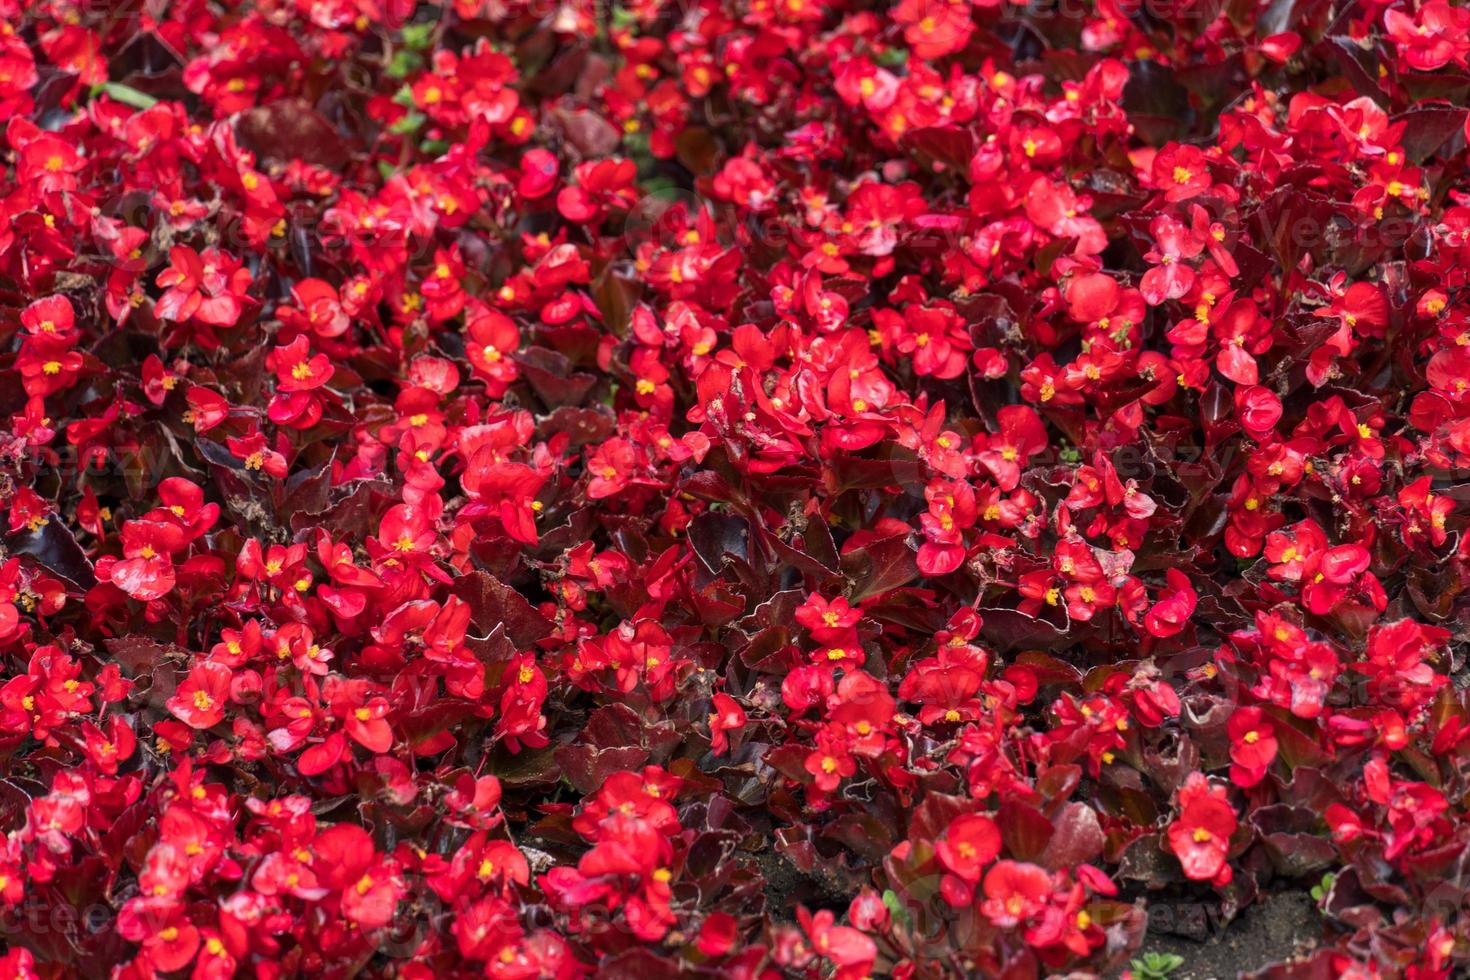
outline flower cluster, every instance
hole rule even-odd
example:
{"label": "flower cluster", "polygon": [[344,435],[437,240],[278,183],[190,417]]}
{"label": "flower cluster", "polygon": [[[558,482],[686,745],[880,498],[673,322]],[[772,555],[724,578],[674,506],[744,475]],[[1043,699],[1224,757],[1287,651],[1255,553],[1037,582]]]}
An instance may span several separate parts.
{"label": "flower cluster", "polygon": [[1319,885],[1322,930],[1308,959],[1261,975],[1447,978],[1470,969],[1469,759],[1470,502],[1470,11],[1447,2],[1025,5],[1004,0],[627,0],[246,0],[0,0],[0,911],[3,976],[537,978],[616,976],[1007,978],[1114,973],[1141,946],[1155,902],[1203,902],[1222,923],[1263,895]]}

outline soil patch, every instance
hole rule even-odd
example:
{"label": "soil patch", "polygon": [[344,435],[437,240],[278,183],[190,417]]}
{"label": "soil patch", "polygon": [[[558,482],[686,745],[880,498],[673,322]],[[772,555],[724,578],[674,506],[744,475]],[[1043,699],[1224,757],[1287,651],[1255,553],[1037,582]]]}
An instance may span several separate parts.
{"label": "soil patch", "polygon": [[1312,899],[1304,892],[1286,892],[1267,897],[1255,903],[1227,925],[1210,931],[1208,939],[1198,941],[1169,934],[1172,917],[1189,915],[1192,910],[1176,907],[1150,905],[1150,931],[1141,952],[1174,953],[1185,960],[1169,980],[1234,980],[1241,974],[1256,971],[1271,964],[1309,953],[1317,948],[1322,932],[1322,920]]}

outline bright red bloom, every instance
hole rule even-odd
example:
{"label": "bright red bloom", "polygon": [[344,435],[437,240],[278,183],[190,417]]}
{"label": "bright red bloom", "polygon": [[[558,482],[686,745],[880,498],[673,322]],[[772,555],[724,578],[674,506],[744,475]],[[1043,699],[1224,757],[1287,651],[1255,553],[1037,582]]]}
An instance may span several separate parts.
{"label": "bright red bloom", "polygon": [[1158,637],[1167,637],[1175,635],[1184,629],[1197,606],[1197,595],[1186,575],[1176,569],[1166,571],[1168,590],[1150,609],[1145,618],[1145,626],[1151,635]]}
{"label": "bright red bloom", "polygon": [[973,30],[971,6],[964,0],[951,0],[938,4],[921,3],[916,0],[903,0],[893,12],[894,18],[905,26],[905,39],[912,47],[915,57],[923,59],[938,58],[964,48]]}
{"label": "bright red bloom", "polygon": [[1144,256],[1155,264],[1145,274],[1138,287],[1149,305],[1156,306],[1169,299],[1177,299],[1185,295],[1194,284],[1196,272],[1186,261],[1197,257],[1205,246],[1205,242],[1186,225],[1168,215],[1160,215],[1151,222],[1149,230],[1156,247]]}
{"label": "bright red bloom", "polygon": [[1043,911],[1052,890],[1052,878],[1044,869],[1034,864],[1009,860],[998,861],[986,874],[983,886],[984,899],[979,908],[995,925],[1005,928],[1014,927],[1025,922]]}
{"label": "bright red bloom", "polygon": [[187,541],[187,533],[178,524],[150,521],[131,521],[123,526],[121,537],[123,558],[110,564],[110,580],[133,598],[146,601],[161,598],[174,588],[176,578],[172,556],[183,548]]}
{"label": "bright red bloom", "polygon": [[520,344],[520,335],[514,323],[508,317],[489,309],[474,314],[468,319],[467,328],[469,335],[466,352],[471,363],[490,384],[492,392],[499,392],[518,377],[514,356]]}
{"label": "bright red bloom", "polygon": [[75,312],[71,300],[62,294],[35,300],[29,304],[21,314],[21,323],[33,337],[53,340],[63,344],[70,344],[75,338]]}
{"label": "bright red bloom", "polygon": [[862,611],[852,608],[845,596],[838,596],[829,601],[819,594],[811,594],[795,614],[796,621],[810,631],[814,640],[823,643],[847,636],[849,631],[858,624],[862,617]]}
{"label": "bright red bloom", "polygon": [[1192,773],[1179,793],[1180,814],[1168,828],[1168,841],[1186,876],[1195,880],[1208,880],[1220,885],[1228,883],[1231,877],[1231,870],[1225,860],[1230,850],[1230,840],[1237,827],[1236,813],[1226,800],[1223,788],[1211,786],[1201,773]]}
{"label": "bright red bloom", "polygon": [[947,901],[955,907],[964,907],[971,903],[975,886],[979,883],[983,870],[998,856],[1001,846],[1000,834],[993,820],[980,814],[967,814],[955,819],[935,845],[937,855],[948,872],[940,886]]}
{"label": "bright red bloom", "polygon": [[986,448],[978,454],[979,461],[992,475],[1002,490],[1011,491],[1018,485],[1022,465],[1047,447],[1049,441],[1045,428],[1036,412],[1028,406],[1018,405],[1002,408],[998,414],[1000,430],[988,438]]}
{"label": "bright red bloom", "polygon": [[16,362],[26,394],[36,398],[45,398],[74,386],[85,363],[81,353],[67,349],[57,340],[43,340],[38,338],[26,344]]}
{"label": "bright red bloom", "polygon": [[575,182],[560,191],[557,198],[557,207],[561,214],[570,221],[594,224],[600,222],[613,208],[626,209],[636,203],[637,195],[633,182],[637,167],[631,160],[605,160],[577,165],[574,176]]}
{"label": "bright red bloom", "polygon": [[804,907],[798,907],[798,919],[818,954],[838,967],[841,976],[856,976],[866,972],[877,957],[877,948],[872,939],[855,929],[834,924],[835,916],[830,910],[820,910],[815,915],[808,913]]}
{"label": "bright red bloom", "polygon": [[1198,147],[1168,144],[1154,156],[1151,175],[1155,186],[1164,189],[1166,200],[1175,202],[1189,199],[1202,193],[1210,188],[1211,180],[1209,165],[1203,153]]}
{"label": "bright red bloom", "polygon": [[277,374],[277,390],[284,392],[304,392],[320,387],[330,379],[334,370],[328,358],[322,354],[311,355],[309,342],[305,336],[298,336],[290,345],[275,348],[267,357],[267,363]]}
{"label": "bright red bloom", "polygon": [[169,251],[170,267],[159,274],[156,284],[165,291],[155,304],[154,311],[159,318],[183,322],[193,317],[206,324],[223,327],[235,324],[243,311],[242,300],[252,283],[252,276],[239,260],[228,256],[217,249],[206,249],[202,254],[186,246],[176,246]]}
{"label": "bright red bloom", "polygon": [[199,729],[211,728],[222,720],[229,701],[232,676],[230,669],[223,664],[204,662],[193,667],[186,678],[168,700],[169,710],[192,728]]}
{"label": "bright red bloom", "polygon": [[1261,708],[1249,706],[1236,709],[1229,718],[1227,729],[1231,742],[1231,779],[1237,785],[1248,788],[1259,782],[1275,758],[1278,750],[1278,743],[1274,735],[1274,728],[1270,722],[1265,720]]}
{"label": "bright red bloom", "polygon": [[320,338],[330,339],[342,336],[349,329],[351,321],[340,302],[338,290],[325,280],[310,277],[297,283],[292,288],[293,305],[284,305],[277,308],[277,314],[285,324],[303,332],[309,332]]}
{"label": "bright red bloom", "polygon": [[713,710],[708,717],[711,735],[711,750],[717,755],[723,754],[729,747],[727,732],[741,730],[747,723],[746,711],[728,695],[718,693],[713,696]]}
{"label": "bright red bloom", "polygon": [[1413,17],[1399,9],[1384,10],[1384,25],[1406,63],[1417,71],[1435,71],[1453,60],[1463,64],[1470,47],[1467,35],[1470,31],[1470,12],[1441,0],[1430,0]]}

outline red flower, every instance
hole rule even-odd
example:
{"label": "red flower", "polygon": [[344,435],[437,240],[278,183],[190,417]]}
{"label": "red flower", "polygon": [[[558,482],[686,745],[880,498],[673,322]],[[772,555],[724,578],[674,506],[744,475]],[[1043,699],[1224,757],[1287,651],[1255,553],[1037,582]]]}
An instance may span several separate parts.
{"label": "red flower", "polygon": [[718,755],[722,754],[728,750],[729,745],[726,733],[730,731],[737,731],[747,725],[747,716],[745,710],[732,698],[722,693],[715,693],[712,698],[714,710],[710,713],[708,718],[711,735],[711,751]]}
{"label": "red flower", "polygon": [[241,266],[241,262],[215,249],[206,249],[202,254],[186,246],[178,245],[169,251],[170,267],[158,275],[157,285],[166,290],[155,304],[154,313],[162,319],[181,321],[197,318],[200,322],[215,326],[232,326],[237,322],[243,310],[243,299],[252,282],[251,272]]}
{"label": "red flower", "polygon": [[161,926],[155,923],[137,929],[129,928],[135,941],[141,941],[145,955],[153,968],[161,972],[171,972],[184,969],[193,961],[201,943],[199,930],[183,915],[175,914],[168,917]]}
{"label": "red flower", "polygon": [[1184,261],[1198,256],[1205,246],[1205,241],[1190,228],[1167,214],[1161,214],[1153,219],[1148,229],[1156,246],[1144,257],[1154,264],[1142,278],[1139,288],[1149,305],[1156,306],[1168,299],[1177,299],[1185,295],[1194,284],[1196,271]]}
{"label": "red flower", "polygon": [[575,183],[562,189],[557,196],[557,206],[562,216],[573,222],[597,225],[615,208],[625,210],[637,203],[637,193],[633,183],[637,170],[634,161],[613,159],[579,164],[574,173]]}
{"label": "red flower", "polygon": [[339,824],[320,833],[313,847],[323,871],[321,882],[328,887],[341,890],[341,905],[343,913],[361,928],[370,931],[382,928],[392,921],[399,900],[405,892],[396,863],[378,858],[371,838],[362,828],[348,824]]}
{"label": "red flower", "polygon": [[1247,788],[1260,782],[1277,754],[1278,746],[1271,723],[1265,721],[1260,708],[1247,706],[1235,709],[1228,721],[1227,729],[1231,742],[1231,779],[1236,785]]}
{"label": "red flower", "polygon": [[1194,880],[1209,880],[1218,885],[1227,884],[1231,878],[1231,870],[1226,861],[1230,846],[1230,839],[1237,827],[1236,813],[1226,800],[1224,788],[1212,787],[1203,775],[1196,772],[1189,776],[1179,794],[1180,814],[1169,827],[1167,835],[1171,849],[1179,860],[1186,876]]}
{"label": "red flower", "polygon": [[381,697],[373,697],[362,703],[345,702],[340,709],[344,712],[344,728],[349,737],[370,751],[378,753],[388,752],[393,742],[392,730],[385,718],[390,708],[387,700]]}
{"label": "red flower", "polygon": [[1150,609],[1145,618],[1145,626],[1150,634],[1157,637],[1169,637],[1181,632],[1188,623],[1196,608],[1197,596],[1188,577],[1176,569],[1166,570],[1168,589]]}
{"label": "red flower", "polygon": [[1416,71],[1435,71],[1453,60],[1463,65],[1470,46],[1467,36],[1470,31],[1470,12],[1441,0],[1430,0],[1412,17],[1398,8],[1384,10],[1384,25],[1404,61]]}
{"label": "red flower", "polygon": [[522,157],[520,163],[521,174],[517,187],[518,192],[523,198],[534,199],[543,196],[549,192],[558,180],[558,162],[555,155],[546,150],[537,148],[527,151]]}
{"label": "red flower", "polygon": [[738,922],[729,912],[717,911],[711,912],[701,925],[697,945],[702,954],[709,957],[720,957],[732,948],[737,937]]}
{"label": "red flower", "polygon": [[854,775],[857,769],[856,761],[849,752],[846,743],[845,733],[824,729],[818,733],[816,749],[807,755],[804,765],[805,771],[812,776],[815,787],[823,793],[830,793],[836,790],[842,780]]}
{"label": "red flower", "polygon": [[11,117],[6,133],[10,145],[20,151],[19,177],[44,193],[74,190],[77,182],[76,176],[86,165],[76,147],[56,134],[42,131],[23,117]]}
{"label": "red flower", "polygon": [[983,869],[999,855],[1001,844],[1000,834],[992,819],[978,814],[966,814],[955,819],[935,845],[936,854],[948,872],[941,883],[941,889],[947,901],[955,907],[965,907],[972,901],[974,888],[979,882]]}
{"label": "red flower", "polygon": [[587,469],[590,475],[587,493],[590,499],[605,498],[625,488],[637,464],[633,447],[625,441],[613,439],[606,442],[587,459]]}
{"label": "red flower", "polygon": [[1279,398],[1272,392],[1260,386],[1238,387],[1235,394],[1235,409],[1242,426],[1251,437],[1263,441],[1274,429],[1282,414],[1282,407]]}
{"label": "red flower", "polygon": [[462,283],[464,264],[458,248],[436,250],[431,274],[420,284],[420,293],[425,301],[427,310],[431,318],[436,321],[446,320],[458,314],[465,306],[467,299]]}
{"label": "red flower", "polygon": [[506,386],[519,376],[514,356],[520,344],[520,335],[513,321],[499,313],[485,308],[476,312],[473,308],[466,325],[469,336],[466,347],[467,357],[478,373],[489,382],[489,391],[496,396],[504,392]]}
{"label": "red flower", "polygon": [[342,336],[349,329],[351,322],[340,301],[338,290],[322,279],[308,278],[300,281],[293,285],[291,294],[294,305],[283,305],[277,308],[277,314],[284,324],[302,332],[309,332],[320,338],[330,339]]}
{"label": "red flower", "polygon": [[986,874],[983,886],[984,899],[979,908],[993,924],[1002,928],[1014,928],[1044,911],[1053,886],[1051,876],[1046,870],[1034,864],[1009,860],[998,861]]}
{"label": "red flower", "polygon": [[146,601],[158,599],[172,591],[176,581],[172,555],[183,549],[188,541],[185,531],[178,524],[141,520],[124,524],[121,535],[123,558],[110,564],[109,577],[112,582],[135,599]]}
{"label": "red flower", "polygon": [[16,363],[24,389],[28,395],[37,398],[44,398],[73,387],[84,364],[82,355],[63,346],[56,340],[28,339]]}
{"label": "red flower", "polygon": [[74,308],[70,299],[62,294],[34,300],[21,313],[21,323],[34,338],[53,340],[62,345],[71,345],[76,337]]}
{"label": "red flower", "polygon": [[845,597],[838,596],[831,600],[814,593],[795,611],[796,622],[809,630],[814,640],[820,643],[830,643],[838,639],[845,639],[862,618],[861,611],[853,608]]}
{"label": "red flower", "polygon": [[1164,189],[1166,201],[1177,202],[1194,197],[1208,190],[1211,184],[1211,176],[1208,163],[1202,151],[1197,147],[1170,143],[1161,149],[1154,157],[1152,168],[1152,178],[1156,187]]}
{"label": "red flower", "polygon": [[297,336],[295,340],[283,347],[277,347],[266,357],[267,365],[277,373],[277,390],[281,392],[306,392],[321,387],[332,377],[334,369],[328,358],[322,354],[311,355],[309,340],[304,336]]}
{"label": "red flower", "polygon": [[194,665],[185,679],[168,700],[167,705],[172,713],[191,727],[197,729],[209,729],[222,722],[230,697],[232,673],[228,667],[218,663],[205,662]]}
{"label": "red flower", "polygon": [[1001,430],[988,438],[986,448],[978,454],[978,460],[994,477],[1001,490],[1008,491],[1015,489],[1019,482],[1022,464],[1045,449],[1049,441],[1044,425],[1035,411],[1028,406],[1016,405],[1000,409],[997,416]]}
{"label": "red flower", "polygon": [[911,49],[914,57],[921,59],[935,59],[964,49],[974,28],[971,7],[965,0],[946,0],[940,3],[928,3],[917,0],[903,0],[893,12],[894,19],[905,26],[904,36]]}
{"label": "red flower", "polygon": [[877,948],[873,940],[855,928],[834,925],[835,917],[830,910],[821,910],[813,915],[802,906],[798,906],[797,914],[799,923],[806,932],[814,949],[818,954],[838,967],[840,976],[863,976],[872,965],[877,955]]}
{"label": "red flower", "polygon": [[919,518],[927,540],[920,547],[916,560],[921,571],[928,575],[943,575],[952,572],[962,564],[967,553],[963,532],[974,525],[978,517],[973,492],[968,484],[963,482],[950,484],[934,483],[924,490],[930,509]]}
{"label": "red flower", "polygon": [[90,722],[84,724],[83,729],[88,755],[100,771],[109,775],[117,774],[119,764],[130,758],[135,750],[137,741],[133,730],[120,718],[113,716],[107,733]]}

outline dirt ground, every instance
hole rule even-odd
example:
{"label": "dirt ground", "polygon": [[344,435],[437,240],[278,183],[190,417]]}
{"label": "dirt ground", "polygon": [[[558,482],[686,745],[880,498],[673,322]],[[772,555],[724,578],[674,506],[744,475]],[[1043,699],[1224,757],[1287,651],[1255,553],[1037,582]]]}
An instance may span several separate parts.
{"label": "dirt ground", "polygon": [[[1170,980],[1234,980],[1240,974],[1258,970],[1272,963],[1307,953],[1316,948],[1321,929],[1321,920],[1311,898],[1303,892],[1289,892],[1271,896],[1258,901],[1222,929],[1204,928],[1210,935],[1202,941],[1151,931],[1143,946],[1143,952],[1173,953],[1183,958],[1184,964],[1170,976]],[[1170,927],[1169,913],[1160,916],[1157,909],[1150,914],[1156,926]]]}

